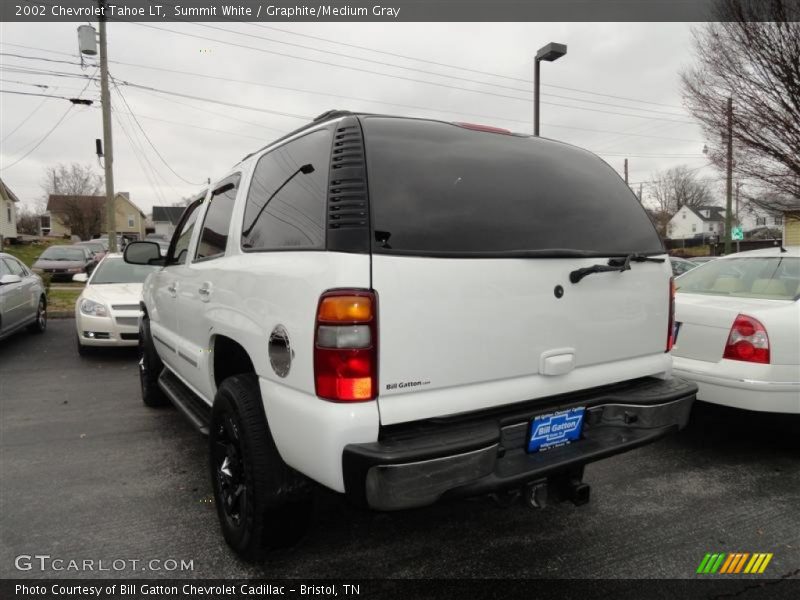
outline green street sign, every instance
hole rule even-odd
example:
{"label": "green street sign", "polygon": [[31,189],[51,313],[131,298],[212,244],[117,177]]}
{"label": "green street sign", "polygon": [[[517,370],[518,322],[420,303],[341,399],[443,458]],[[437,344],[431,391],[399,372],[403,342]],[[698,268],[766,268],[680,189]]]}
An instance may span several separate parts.
{"label": "green street sign", "polygon": [[731,239],[735,241],[740,241],[744,239],[743,230],[741,226],[737,227],[733,227],[732,230],[731,235]]}

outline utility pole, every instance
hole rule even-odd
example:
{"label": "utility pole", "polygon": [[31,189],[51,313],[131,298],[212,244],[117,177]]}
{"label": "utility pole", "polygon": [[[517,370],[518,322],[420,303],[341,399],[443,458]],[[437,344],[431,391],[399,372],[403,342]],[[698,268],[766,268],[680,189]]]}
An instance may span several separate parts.
{"label": "utility pole", "polygon": [[[740,228],[739,213],[739,198],[741,183],[740,181],[737,181],[735,188],[735,202],[736,210],[735,208],[736,226]],[[740,250],[740,242],[737,238],[736,245],[736,252],[738,253]]]}
{"label": "utility pole", "polygon": [[104,155],[107,225],[109,244],[109,252],[117,252],[115,217],[115,206],[113,172],[113,157],[111,111],[108,71],[107,40],[105,10],[107,0],[97,0],[101,10],[99,18],[101,89],[102,117],[103,123]]}
{"label": "utility pole", "polygon": [[638,197],[639,195],[639,201],[641,205],[643,202],[643,185],[641,182],[639,185],[639,192]]}
{"label": "utility pole", "polygon": [[727,106],[726,110],[727,116],[727,164],[726,187],[726,204],[725,227],[725,236],[724,251],[727,256],[732,252],[732,176],[733,150],[732,136],[733,124],[733,110],[732,99],[730,96],[727,101]]}
{"label": "utility pole", "polygon": [[624,179],[627,186],[629,180],[628,175],[628,160],[626,157],[624,160]]}

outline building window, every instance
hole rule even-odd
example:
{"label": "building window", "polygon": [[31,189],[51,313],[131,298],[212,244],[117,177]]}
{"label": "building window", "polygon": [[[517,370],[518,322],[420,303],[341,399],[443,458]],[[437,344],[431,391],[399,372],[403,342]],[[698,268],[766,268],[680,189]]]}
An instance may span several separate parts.
{"label": "building window", "polygon": [[776,216],[774,219],[774,224],[777,226],[779,226],[783,224],[783,221],[782,216]]}
{"label": "building window", "polygon": [[682,216],[683,219],[686,219],[686,213],[683,213]]}
{"label": "building window", "polygon": [[135,226],[135,216],[133,215],[128,215],[128,227],[130,228],[134,228]]}
{"label": "building window", "polygon": [[44,234],[50,233],[51,225],[51,219],[49,215],[42,215],[40,218],[40,226]]}
{"label": "building window", "polygon": [[766,225],[766,217],[757,217],[756,220],[756,225],[758,226],[762,226]]}
{"label": "building window", "polygon": [[692,232],[696,232],[696,224],[692,224]]}
{"label": "building window", "polygon": [[7,206],[7,211],[8,223],[11,224],[13,223],[12,213],[11,206]]}
{"label": "building window", "polygon": [[712,232],[714,231],[714,224],[710,224],[709,227],[709,231]]}

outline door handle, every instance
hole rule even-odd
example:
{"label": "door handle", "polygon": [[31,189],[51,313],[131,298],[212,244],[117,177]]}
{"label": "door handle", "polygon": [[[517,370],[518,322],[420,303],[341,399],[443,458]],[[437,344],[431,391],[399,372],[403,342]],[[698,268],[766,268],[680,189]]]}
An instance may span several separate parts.
{"label": "door handle", "polygon": [[167,290],[172,298],[177,296],[177,284],[176,282],[172,282],[167,288]]}
{"label": "door handle", "polygon": [[208,282],[204,282],[198,290],[198,293],[202,302],[207,302],[210,300],[211,290],[211,284]]}

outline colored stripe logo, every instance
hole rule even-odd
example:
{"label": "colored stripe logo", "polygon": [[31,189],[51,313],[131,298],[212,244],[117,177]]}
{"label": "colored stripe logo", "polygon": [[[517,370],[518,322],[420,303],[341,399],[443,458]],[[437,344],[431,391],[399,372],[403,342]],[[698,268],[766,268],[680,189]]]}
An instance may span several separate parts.
{"label": "colored stripe logo", "polygon": [[696,573],[699,574],[762,574],[773,557],[773,553],[706,553],[698,567]]}

